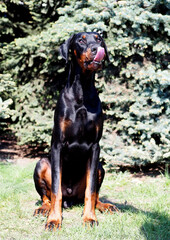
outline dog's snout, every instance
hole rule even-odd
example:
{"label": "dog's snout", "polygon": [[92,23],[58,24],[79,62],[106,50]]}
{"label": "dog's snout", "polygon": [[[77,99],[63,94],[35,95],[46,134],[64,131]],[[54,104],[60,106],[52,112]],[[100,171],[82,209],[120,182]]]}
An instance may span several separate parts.
{"label": "dog's snout", "polygon": [[96,47],[92,47],[91,50],[93,54],[96,54],[97,52],[97,47],[95,46]]}

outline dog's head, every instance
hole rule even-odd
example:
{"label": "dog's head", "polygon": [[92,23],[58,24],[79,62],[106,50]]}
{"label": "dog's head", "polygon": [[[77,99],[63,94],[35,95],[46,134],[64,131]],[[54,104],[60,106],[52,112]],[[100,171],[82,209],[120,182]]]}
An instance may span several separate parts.
{"label": "dog's head", "polygon": [[75,34],[70,37],[66,42],[61,45],[60,50],[61,56],[65,59],[67,64],[69,58],[69,54],[71,53],[72,57],[76,60],[82,69],[83,73],[87,70],[92,71],[96,71],[102,68],[102,63],[106,60],[110,61],[109,60],[106,44],[105,43],[101,36],[97,33],[93,32],[88,33],[84,32],[76,34]]}

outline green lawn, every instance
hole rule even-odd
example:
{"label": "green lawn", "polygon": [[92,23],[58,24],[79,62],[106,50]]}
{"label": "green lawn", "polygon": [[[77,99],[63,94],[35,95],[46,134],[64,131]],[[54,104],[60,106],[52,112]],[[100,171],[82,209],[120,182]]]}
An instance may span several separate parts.
{"label": "green lawn", "polygon": [[34,210],[37,206],[35,205],[39,199],[39,197],[35,190],[32,176],[35,162],[23,167],[14,164],[8,165],[0,164],[0,239],[24,239],[57,239],[70,240],[74,239],[87,240],[99,239],[104,240],[113,239],[117,240],[121,239],[138,240],[146,239],[159,240],[170,240],[170,233],[168,233],[170,226],[169,220],[170,194],[168,195],[170,181],[168,177],[163,175],[156,178],[152,177],[138,178],[133,177],[128,173],[107,173],[100,194],[101,200],[108,200],[114,203],[121,211],[120,213],[108,214],[102,214],[96,210],[96,214],[100,225],[90,229],[82,227],[82,219],[81,215],[83,210],[83,206],[76,206],[70,209],[63,209],[63,222],[61,231],[49,232],[44,230],[46,218],[41,216],[37,217],[33,217]]}

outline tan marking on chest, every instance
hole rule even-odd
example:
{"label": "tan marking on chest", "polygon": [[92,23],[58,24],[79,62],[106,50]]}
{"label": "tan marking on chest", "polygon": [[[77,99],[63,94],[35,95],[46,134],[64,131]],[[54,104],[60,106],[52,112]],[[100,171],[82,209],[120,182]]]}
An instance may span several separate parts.
{"label": "tan marking on chest", "polygon": [[68,119],[68,120],[61,118],[60,121],[60,127],[62,132],[65,133],[66,129],[70,127],[72,122],[72,121]]}

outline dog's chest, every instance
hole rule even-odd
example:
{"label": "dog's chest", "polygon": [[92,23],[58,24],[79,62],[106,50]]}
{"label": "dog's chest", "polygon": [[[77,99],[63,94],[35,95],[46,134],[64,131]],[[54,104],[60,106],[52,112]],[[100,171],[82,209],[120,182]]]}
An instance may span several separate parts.
{"label": "dog's chest", "polygon": [[75,142],[82,143],[87,143],[88,145],[99,140],[99,136],[101,135],[102,127],[102,112],[101,103],[96,90],[94,87],[83,89],[81,85],[77,83],[74,83],[72,88],[64,90],[63,94],[61,97],[63,108],[62,117],[60,117],[59,122],[62,134],[62,141],[66,143],[71,143]]}
{"label": "dog's chest", "polygon": [[95,141],[99,131],[99,128],[100,124],[99,124],[101,117],[101,112],[99,111],[90,112],[83,104],[82,106],[76,109],[74,109],[73,113],[70,115],[68,119],[62,119],[61,123],[60,124],[64,139],[63,140],[65,141],[72,142],[76,141],[81,142],[85,142],[89,143]]}
{"label": "dog's chest", "polygon": [[89,134],[93,132],[95,132],[97,119],[97,113],[91,113],[86,110],[87,109],[83,107],[76,112],[75,120],[73,124],[74,133],[79,135],[79,134],[83,135],[84,134]]}
{"label": "dog's chest", "polygon": [[85,137],[90,134],[91,134],[95,135],[97,118],[97,113],[92,113],[87,111],[87,109],[83,106],[76,111],[74,125],[73,123],[74,134],[78,136]]}

